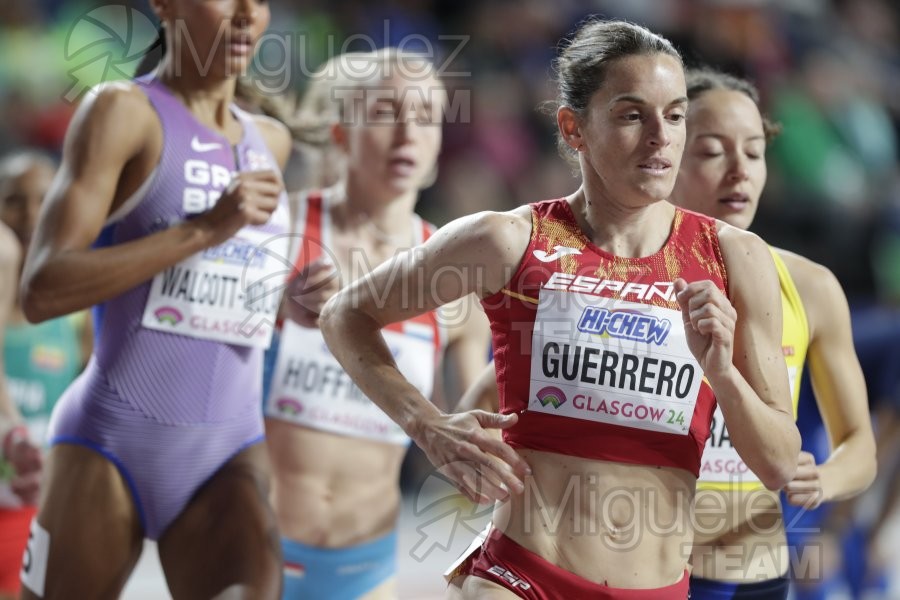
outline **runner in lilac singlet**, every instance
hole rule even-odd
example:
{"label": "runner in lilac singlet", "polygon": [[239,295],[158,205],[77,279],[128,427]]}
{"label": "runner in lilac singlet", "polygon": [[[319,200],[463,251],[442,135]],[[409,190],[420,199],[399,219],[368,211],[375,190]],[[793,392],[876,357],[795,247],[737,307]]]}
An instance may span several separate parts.
{"label": "runner in lilac singlet", "polygon": [[24,598],[117,598],[137,560],[145,536],[157,540],[169,588],[175,598],[278,597],[281,559],[273,517],[267,504],[268,480],[260,411],[262,352],[269,342],[285,274],[287,209],[279,172],[290,150],[290,138],[282,125],[243,112],[232,103],[236,75],[245,69],[269,20],[268,5],[253,0],[219,3],[177,1],[156,5],[169,49],[157,71],[132,83],[109,84],[85,98],[67,134],[62,167],[49,194],[22,277],[26,316],[36,322],[96,304],[97,344],[87,369],[60,399],[50,425],[51,450],[45,488],[23,563]]}

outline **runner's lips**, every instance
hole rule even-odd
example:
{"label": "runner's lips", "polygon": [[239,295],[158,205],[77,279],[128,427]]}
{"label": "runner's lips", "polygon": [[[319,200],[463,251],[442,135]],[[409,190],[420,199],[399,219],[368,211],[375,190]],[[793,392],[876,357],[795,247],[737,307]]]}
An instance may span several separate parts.
{"label": "runner's lips", "polygon": [[724,197],[720,198],[719,202],[726,203],[749,203],[749,195],[745,193],[735,192]]}
{"label": "runner's lips", "polygon": [[417,166],[417,162],[414,158],[406,156],[395,156],[390,159],[390,164],[393,165],[413,167]]}
{"label": "runner's lips", "polygon": [[233,34],[228,39],[228,47],[231,52],[235,54],[249,54],[249,53],[253,47],[254,43],[252,36],[248,34]]}
{"label": "runner's lips", "polygon": [[750,198],[748,194],[740,192],[735,192],[719,199],[719,203],[723,204],[736,211],[741,211],[750,205]]}
{"label": "runner's lips", "polygon": [[669,159],[662,157],[650,157],[650,158],[643,160],[638,166],[645,169],[660,170],[667,169],[672,167],[672,163]]}

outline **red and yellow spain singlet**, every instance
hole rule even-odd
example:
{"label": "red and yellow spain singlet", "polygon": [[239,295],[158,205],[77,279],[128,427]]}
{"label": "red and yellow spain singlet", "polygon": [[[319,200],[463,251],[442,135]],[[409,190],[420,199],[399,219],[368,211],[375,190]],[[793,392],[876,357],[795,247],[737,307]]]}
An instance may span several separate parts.
{"label": "red and yellow spain singlet", "polygon": [[[705,447],[697,489],[702,490],[757,490],[765,487],[740,457],[732,445],[721,411],[718,407],[714,415],[710,436]],[[782,347],[788,371],[794,414],[796,420],[800,389],[800,381],[809,343],[809,329],[805,311],[800,296],[785,264],[774,248],[770,248],[780,282],[783,322]]]}
{"label": "red and yellow spain singlet", "polygon": [[714,395],[686,343],[682,315],[674,296],[674,280],[680,277],[689,282],[709,279],[726,292],[727,280],[714,219],[676,208],[669,239],[659,251],[648,257],[626,258],[615,256],[594,246],[581,230],[566,199],[533,203],[531,240],[515,274],[502,290],[482,301],[491,323],[501,413],[519,413],[517,425],[503,431],[503,437],[511,446],[614,462],[683,468],[697,476],[715,405]]}

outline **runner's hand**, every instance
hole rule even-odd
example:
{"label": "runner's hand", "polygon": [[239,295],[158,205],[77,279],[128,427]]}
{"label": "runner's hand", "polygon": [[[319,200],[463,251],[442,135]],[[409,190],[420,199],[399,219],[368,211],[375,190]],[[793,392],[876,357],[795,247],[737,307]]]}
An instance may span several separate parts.
{"label": "runner's hand", "polygon": [[821,477],[813,455],[809,452],[801,451],[798,457],[798,467],[794,478],[784,488],[789,503],[796,506],[800,506],[810,510],[818,507],[824,500],[824,494]]}
{"label": "runner's hand", "polygon": [[26,504],[36,504],[38,499],[40,479],[42,468],[42,458],[40,448],[31,442],[25,435],[14,439],[9,439],[3,450],[4,457],[13,467],[14,475],[10,481],[11,490],[21,498],[22,502]]}
{"label": "runner's hand", "polygon": [[709,377],[727,373],[733,366],[734,333],[737,313],[724,293],[709,280],[698,281],[688,284],[684,279],[678,278],[674,283],[677,302],[681,308],[688,346],[704,372]]}
{"label": "runner's hand", "polygon": [[288,317],[302,326],[311,328],[318,327],[318,321],[320,313],[326,302],[340,290],[340,277],[338,271],[326,254],[312,262],[302,271],[288,282],[285,299],[285,304]]}
{"label": "runner's hand", "polygon": [[518,417],[514,414],[504,415],[477,410],[454,414],[442,414],[421,424],[413,438],[426,454],[431,462],[469,499],[479,504],[506,499],[510,492],[518,494],[523,492],[525,478],[531,474],[530,468],[523,458],[508,445],[490,434],[486,429],[505,429],[515,424]]}
{"label": "runner's hand", "polygon": [[273,170],[243,171],[234,176],[227,188],[220,197],[213,208],[194,219],[194,223],[207,227],[213,233],[211,246],[219,245],[231,237],[244,226],[265,224],[278,206],[279,197],[285,188],[279,175]]}

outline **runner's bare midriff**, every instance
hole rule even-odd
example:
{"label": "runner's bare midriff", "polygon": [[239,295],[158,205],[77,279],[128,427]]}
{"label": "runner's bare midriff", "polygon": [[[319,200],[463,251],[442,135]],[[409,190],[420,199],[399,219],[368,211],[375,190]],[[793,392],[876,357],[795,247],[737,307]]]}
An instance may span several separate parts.
{"label": "runner's bare midriff", "polygon": [[662,587],[677,582],[683,575],[690,549],[692,535],[690,509],[694,494],[695,478],[689,472],[675,468],[616,463],[523,449],[520,453],[531,466],[533,473],[524,493],[497,507],[493,517],[494,525],[514,541],[558,566],[591,581],[617,588],[647,588]]}
{"label": "runner's bare midriff", "polygon": [[282,536],[305,544],[329,548],[345,547],[366,542],[386,535],[395,528],[400,499],[397,483],[405,447],[322,432],[274,419],[267,419],[266,430],[269,443],[277,444],[279,452],[272,457],[273,481],[272,499]]}

